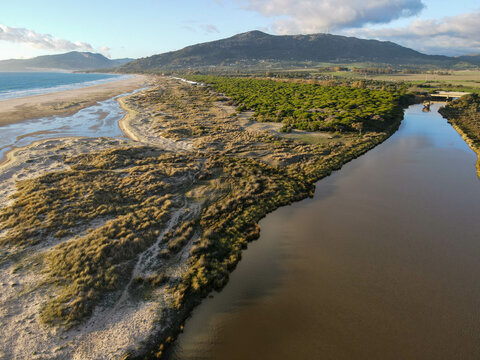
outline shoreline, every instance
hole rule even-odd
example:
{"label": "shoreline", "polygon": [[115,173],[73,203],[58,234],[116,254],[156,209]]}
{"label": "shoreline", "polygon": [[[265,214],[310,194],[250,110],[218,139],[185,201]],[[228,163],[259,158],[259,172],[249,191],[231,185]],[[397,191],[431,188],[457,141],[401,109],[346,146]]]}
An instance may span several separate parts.
{"label": "shoreline", "polygon": [[[96,74],[109,75],[108,77],[97,79],[85,79],[85,81],[55,85],[48,87],[38,87],[14,91],[0,91],[0,101],[10,100],[24,98],[52,93],[79,89],[92,86],[106,84],[112,82],[129,79],[135,76],[134,75],[107,73],[104,72]],[[70,73],[74,75],[80,75],[82,72]],[[22,74],[25,72],[14,72],[14,74]],[[50,74],[53,72],[45,72]],[[53,73],[59,73],[54,71]],[[44,72],[40,72],[41,75]]]}
{"label": "shoreline", "polygon": [[116,80],[107,83],[94,85],[81,88],[19,98],[0,101],[0,126],[8,125],[27,120],[53,116],[67,116],[72,115],[80,110],[93,105],[98,102],[106,100],[115,96],[130,92],[140,88],[148,82],[151,77],[144,75],[133,75],[132,78]]}
{"label": "shoreline", "polygon": [[440,115],[447,120],[447,121],[457,132],[467,144],[472,151],[476,154],[477,158],[476,167],[476,172],[479,179],[480,177],[480,149],[476,144],[478,141],[480,128],[478,124],[479,117],[475,110],[472,112],[469,107],[478,108],[480,104],[477,94],[471,94],[470,95],[466,95],[443,106],[439,110]]}
{"label": "shoreline", "polygon": [[[125,137],[134,141],[138,141],[134,134],[121,124],[122,120],[129,115],[129,110],[123,107],[120,100],[129,96],[136,92],[141,91],[150,81],[152,77],[137,75],[133,78],[123,79],[104,84],[100,84],[79,89],[75,89],[18,99],[5,100],[6,103],[15,100],[25,100],[38,103],[38,97],[48,96],[50,98],[55,96],[59,98],[84,95],[83,102],[81,99],[79,106],[75,106],[69,109],[67,114],[55,112],[53,115],[50,111],[46,117],[53,116],[57,116],[64,117],[73,116],[82,110],[101,102],[121,96],[115,99],[121,109],[125,111],[125,115],[117,122],[118,127]],[[58,137],[54,136],[43,139],[36,140],[25,146],[4,145],[12,148],[0,156],[0,168],[8,163],[13,159],[15,150],[28,147],[31,148],[36,144],[55,139],[60,140],[67,140],[73,138],[82,138],[86,135],[73,136],[70,135]],[[30,117],[23,120],[11,122],[3,126],[6,126],[45,117],[43,115],[36,117]],[[2,103],[0,100],[0,114],[1,116]],[[91,91],[93,87],[93,94],[84,92]],[[25,134],[20,137],[29,136],[32,134]],[[98,91],[103,91],[107,91],[100,94]],[[115,84],[115,88],[111,87]],[[108,98],[104,99],[105,95]],[[0,120],[0,127],[2,125]]]}
{"label": "shoreline", "polygon": [[[333,344],[326,357],[335,359],[345,353],[360,353],[358,357],[365,360],[373,358],[370,345],[382,344],[376,353],[382,359],[419,358],[439,359],[441,353],[456,352],[455,344],[465,341],[463,348],[475,351],[474,337],[450,329],[460,311],[453,311],[449,319],[440,318],[430,304],[431,292],[425,290],[412,307],[411,299],[419,271],[436,275],[427,279],[422,289],[429,289],[428,283],[443,281],[443,276],[437,273],[439,262],[450,264],[454,256],[459,266],[442,265],[448,273],[459,271],[439,299],[448,307],[463,309],[464,301],[451,302],[449,294],[469,299],[476,280],[462,275],[473,272],[470,264],[477,264],[474,253],[466,260],[465,251],[450,251],[448,257],[443,257],[444,247],[460,228],[478,229],[474,215],[480,196],[480,186],[471,166],[476,160],[463,141],[437,112],[437,103],[430,113],[424,113],[421,104],[406,109],[404,122],[394,136],[380,146],[318,182],[315,197],[271,213],[259,223],[262,229],[260,239],[247,249],[226,288],[205,299],[186,322],[184,329],[172,347],[170,360],[192,360],[202,356],[208,359],[252,359],[263,353],[268,360],[296,358],[323,358],[322,350]],[[457,249],[471,249],[469,245],[478,243],[474,233],[467,231],[454,242],[463,241]],[[304,336],[294,336],[289,341],[271,346],[270,339],[288,339],[293,327]],[[476,320],[466,317],[458,328],[467,328]],[[450,331],[450,338],[457,337],[456,342],[444,343],[442,335]],[[404,265],[411,261],[418,264],[406,275]],[[422,346],[422,334],[429,333],[429,348]],[[281,316],[292,309],[292,304],[300,305],[293,316]],[[399,333],[405,341],[390,343],[391,337]],[[378,337],[376,330],[380,327],[392,336]],[[385,265],[398,256],[400,265],[391,267]],[[402,324],[405,308],[410,315],[408,323]],[[414,225],[416,230],[405,235],[405,226]],[[312,318],[311,309],[320,309],[321,315]],[[316,341],[327,333],[327,337],[318,347]],[[370,296],[381,286],[381,296]],[[471,302],[470,312],[475,312],[475,302]],[[383,310],[365,313],[366,308]],[[358,341],[348,342],[360,333]],[[338,219],[349,226],[338,226]],[[339,302],[343,311],[338,316]],[[429,324],[420,329],[417,324]],[[468,206],[470,211],[462,211]]]}
{"label": "shoreline", "polygon": [[[391,136],[395,134],[404,119],[405,109],[414,104],[413,103],[402,106],[402,112],[381,136],[377,136],[364,141],[355,146],[347,151],[337,155],[327,164],[316,166],[314,173],[309,180],[309,190],[297,192],[293,195],[289,202],[276,204],[273,208],[265,208],[263,212],[253,220],[258,227],[258,233],[248,242],[257,240],[260,236],[260,228],[257,223],[269,214],[281,208],[306,199],[313,196],[317,183],[323,179],[329,176],[335,171],[339,171],[346,164],[367,153],[390,138]],[[174,316],[170,317],[166,322],[161,323],[160,330],[158,333],[153,332],[149,338],[144,341],[144,346],[136,351],[126,353],[126,359],[133,360],[140,360],[146,358],[170,359],[172,354],[170,352],[171,347],[175,342],[179,334],[183,332],[185,322],[191,315],[197,306],[210,294],[215,290],[220,291],[213,287],[207,287],[199,294],[192,295],[186,298],[183,305]],[[230,274],[235,268],[236,264],[230,271]],[[223,287],[228,283],[228,281],[221,286]],[[237,261],[241,261],[241,256]]]}
{"label": "shoreline", "polygon": [[124,101],[127,96],[123,97],[121,97],[117,99],[117,101],[121,108],[125,111],[125,115],[119,120],[118,125],[121,130],[126,136],[132,140],[136,141],[140,141],[140,139],[138,135],[134,133],[134,132],[131,128],[129,122],[133,120],[136,115],[136,112],[132,109],[126,106],[125,101]]}
{"label": "shoreline", "polygon": [[476,170],[477,175],[480,179],[480,149],[475,146],[473,142],[467,134],[457,125],[450,121],[448,121],[449,123],[457,132],[467,144],[472,151],[477,155]]}
{"label": "shoreline", "polygon": [[[119,290],[126,294],[115,301],[123,312],[116,312],[115,319],[109,316],[111,310],[107,303],[100,303],[91,317],[87,318],[82,328],[60,330],[62,336],[54,337],[46,343],[37,347],[46,356],[60,348],[59,352],[73,354],[78,358],[89,358],[94,353],[123,355],[127,358],[161,355],[182,329],[183,323],[193,310],[212,290],[223,287],[228,281],[228,274],[213,283],[209,282],[202,285],[198,292],[186,292],[185,297],[175,290],[175,278],[187,271],[185,260],[191,258],[191,251],[199,247],[200,235],[194,232],[178,253],[173,253],[159,264],[167,269],[172,281],[167,283],[170,290],[162,286],[155,290],[156,297],[139,303],[140,308],[131,307],[135,299],[129,299],[127,288]],[[264,164],[253,156],[252,160],[242,158],[241,152],[246,145],[258,144],[258,136],[262,136],[261,146],[271,146],[268,135],[251,134],[241,128],[236,119],[229,115],[230,111],[205,105],[204,112],[209,108],[213,117],[205,116],[205,120],[195,111],[179,114],[194,130],[197,123],[210,129],[203,142],[197,142],[195,147],[185,152],[185,164],[196,164],[198,170],[193,176],[199,176],[195,184],[198,188],[198,194],[188,192],[183,187],[172,193],[188,202],[176,211],[180,213],[186,207],[192,211],[205,201],[212,199],[212,204],[224,205],[223,194],[233,200],[236,195],[253,196],[253,188],[245,195],[241,184],[236,183],[235,169],[248,172],[255,170],[256,175],[270,179],[273,175],[285,185],[298,183],[293,174],[287,173],[287,167],[277,167]],[[267,187],[268,192],[273,196],[271,201],[260,201],[258,206],[248,203],[242,204],[243,196],[238,202],[242,212],[235,213],[235,219],[245,221],[244,230],[249,232],[245,237],[232,238],[231,263],[228,268],[230,273],[241,258],[235,251],[246,246],[246,242],[258,238],[258,221],[278,208],[312,196],[316,182],[387,139],[397,130],[403,116],[399,116],[384,132],[344,146],[341,151],[326,154],[321,152],[322,157],[310,163],[311,168],[302,175],[305,185],[300,185],[293,191]],[[153,119],[162,126],[177,125],[176,119],[155,118],[161,116],[169,117],[170,113],[158,108],[156,94],[146,92],[140,96],[132,95],[115,99],[126,112],[118,122],[118,126],[130,139],[125,142],[144,142],[146,146],[152,146],[169,151],[178,152],[190,149],[190,141],[162,137],[162,130],[152,131]],[[42,173],[54,170],[66,169],[68,165],[62,161],[62,154],[73,152],[87,154],[99,148],[112,149],[106,138],[102,139],[54,139],[52,144],[48,141],[36,144],[50,157],[51,165],[41,169]],[[45,302],[41,293],[35,306],[31,306],[30,298],[24,296],[25,311],[17,313],[21,319],[28,319],[29,314]],[[224,172],[230,181],[225,189],[217,187],[217,172],[210,171],[208,167]],[[21,273],[7,273],[5,283],[19,282],[18,289],[29,284],[20,282]],[[25,334],[22,344],[17,347],[23,353],[31,348],[31,335]],[[177,162],[166,173],[171,178],[182,163]],[[190,106],[189,99],[185,100],[183,92],[174,87],[180,93],[171,93],[186,101],[186,105]],[[186,215],[202,221],[199,214],[189,210]],[[201,182],[200,175],[213,178],[207,185]],[[176,219],[164,229],[180,228]],[[35,248],[50,251],[49,242]],[[38,331],[38,336],[46,336],[50,328]],[[34,173],[23,173],[22,179],[34,177]],[[251,211],[252,217],[243,219],[244,211]],[[195,100],[201,102],[205,95],[202,91]],[[235,159],[235,167],[230,169],[229,159]],[[223,142],[225,136],[232,141],[225,146]],[[139,327],[130,327],[132,318]],[[149,256],[150,248],[139,256]],[[146,267],[141,276],[151,274]],[[211,148],[211,153],[203,153],[202,149]],[[184,182],[186,176],[179,176],[178,181]],[[314,151],[307,145],[300,145],[309,151]],[[166,246],[176,238],[167,238]],[[178,295],[179,307],[173,303]],[[123,141],[115,139],[117,147]],[[283,144],[288,152],[291,145]],[[147,159],[151,154],[148,149],[145,155]],[[25,161],[22,166],[35,164]],[[149,140],[159,137],[153,144]],[[26,149],[14,149],[24,153]],[[156,90],[162,94],[162,87]],[[269,176],[266,171],[274,171]],[[210,159],[207,167],[204,163]],[[13,287],[9,293],[14,294]],[[153,244],[153,248],[161,246]],[[156,315],[151,314],[153,308]],[[139,336],[143,340],[138,343]]]}

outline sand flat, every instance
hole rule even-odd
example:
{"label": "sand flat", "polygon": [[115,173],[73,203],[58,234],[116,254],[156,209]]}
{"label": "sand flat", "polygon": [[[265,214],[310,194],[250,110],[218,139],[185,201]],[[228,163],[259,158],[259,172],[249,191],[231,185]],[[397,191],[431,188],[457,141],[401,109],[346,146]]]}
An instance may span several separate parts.
{"label": "sand flat", "polygon": [[134,77],[97,85],[90,86],[82,88],[27,97],[0,101],[0,126],[9,124],[29,119],[58,115],[64,116],[73,114],[77,112],[81,109],[120,94],[130,92],[138,88],[147,83],[149,77],[142,75],[134,75]]}

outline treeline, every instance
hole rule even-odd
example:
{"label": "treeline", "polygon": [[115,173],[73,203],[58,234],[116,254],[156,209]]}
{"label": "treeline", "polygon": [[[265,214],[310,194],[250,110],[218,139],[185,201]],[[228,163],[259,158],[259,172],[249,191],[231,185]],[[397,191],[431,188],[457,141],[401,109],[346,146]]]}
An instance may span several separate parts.
{"label": "treeline", "polygon": [[402,70],[400,70],[388,67],[389,68],[374,67],[372,68],[352,68],[351,71],[358,74],[380,75],[383,74],[397,74],[402,72]]}
{"label": "treeline", "polygon": [[[355,67],[350,70],[351,71],[358,74],[377,75],[400,74],[425,74],[448,75],[452,75],[451,71],[443,70],[430,70],[410,68],[405,68],[401,69],[389,67],[380,67],[360,68]],[[340,71],[349,71],[347,70],[337,70]]]}
{"label": "treeline", "polygon": [[392,120],[401,114],[400,102],[402,95],[402,91],[395,92],[343,86],[323,86],[313,83],[299,83],[247,78],[234,78],[194,75],[188,79],[208,84],[215,90],[234,100],[238,105],[237,111],[253,110],[255,120],[263,122],[280,122],[284,123],[283,131],[288,131],[292,128],[311,131],[381,131],[388,127]]}

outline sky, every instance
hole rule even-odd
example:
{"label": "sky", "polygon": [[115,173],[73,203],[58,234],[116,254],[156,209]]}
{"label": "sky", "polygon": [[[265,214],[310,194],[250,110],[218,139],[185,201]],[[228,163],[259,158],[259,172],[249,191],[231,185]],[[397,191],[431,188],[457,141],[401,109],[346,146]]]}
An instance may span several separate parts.
{"label": "sky", "polygon": [[442,54],[451,56],[480,53],[480,1],[473,0],[305,0],[81,0],[0,0],[0,59],[23,58],[74,51],[84,51],[99,52],[110,58],[138,58],[180,49],[186,46],[228,37],[247,31],[258,30],[277,35],[325,33],[392,41],[428,54]]}

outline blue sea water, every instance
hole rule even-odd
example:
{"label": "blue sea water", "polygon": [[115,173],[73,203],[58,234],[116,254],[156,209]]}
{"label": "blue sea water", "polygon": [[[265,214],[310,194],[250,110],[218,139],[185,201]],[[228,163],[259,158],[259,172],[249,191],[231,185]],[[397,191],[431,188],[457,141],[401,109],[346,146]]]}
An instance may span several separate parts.
{"label": "blue sea water", "polygon": [[0,72],[0,101],[9,99],[18,98],[41,94],[78,88],[105,83],[130,77],[129,75],[118,75],[99,73],[69,73],[47,72]]}

